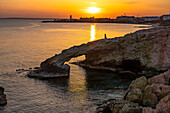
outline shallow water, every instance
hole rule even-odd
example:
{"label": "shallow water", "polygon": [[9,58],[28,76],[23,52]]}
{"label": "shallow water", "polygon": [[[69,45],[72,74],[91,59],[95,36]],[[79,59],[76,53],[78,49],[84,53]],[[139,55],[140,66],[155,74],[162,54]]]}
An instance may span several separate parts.
{"label": "shallow water", "polygon": [[[97,105],[96,104],[103,100],[111,98],[120,97],[123,95],[124,91],[123,89],[127,88],[131,81],[127,79],[121,79],[118,74],[109,72],[100,72],[88,70],[88,71],[80,67],[75,65],[69,64],[71,66],[70,77],[68,78],[63,78],[47,80],[40,80],[29,78],[25,76],[26,72],[22,73],[15,72],[16,69],[20,69],[22,68],[27,69],[31,67],[39,66],[41,62],[50,57],[61,52],[61,50],[66,49],[74,45],[78,45],[80,44],[89,42],[91,40],[95,40],[103,38],[106,32],[108,38],[111,37],[116,37],[125,35],[127,33],[133,32],[143,28],[135,27],[141,25],[129,24],[101,23],[91,24],[93,23],[43,23],[39,20],[28,20],[6,19],[0,19],[0,86],[5,87],[5,92],[7,96],[8,104],[4,107],[0,107],[0,113],[15,113],[44,113],[51,112],[49,113],[64,112],[94,112]],[[71,60],[75,61],[84,59],[84,56],[77,58]]]}

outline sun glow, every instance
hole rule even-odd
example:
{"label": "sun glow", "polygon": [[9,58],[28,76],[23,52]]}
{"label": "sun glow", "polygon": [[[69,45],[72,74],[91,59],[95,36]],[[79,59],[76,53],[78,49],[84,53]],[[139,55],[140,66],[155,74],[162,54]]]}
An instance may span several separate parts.
{"label": "sun glow", "polygon": [[94,41],[95,39],[95,25],[91,25],[91,29],[90,33],[91,31],[91,36],[90,41]]}
{"label": "sun glow", "polygon": [[89,7],[88,10],[88,12],[93,13],[98,13],[100,9],[101,8],[93,7]]}

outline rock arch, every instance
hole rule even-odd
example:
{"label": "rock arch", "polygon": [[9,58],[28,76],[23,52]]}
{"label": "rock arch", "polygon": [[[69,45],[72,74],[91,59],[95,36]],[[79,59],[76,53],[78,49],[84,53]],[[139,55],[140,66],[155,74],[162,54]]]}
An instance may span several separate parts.
{"label": "rock arch", "polygon": [[68,49],[63,50],[60,54],[56,54],[56,55],[46,60],[40,64],[40,69],[32,71],[28,74],[28,76],[33,77],[49,77],[68,76],[70,71],[70,66],[67,64],[63,64],[68,61],[72,58],[77,57],[83,55],[85,55],[86,58],[82,65],[87,67],[96,69],[96,68],[100,69],[100,68],[109,70],[114,71],[120,70],[119,68],[133,67],[134,68],[136,67],[141,68],[148,70],[148,69],[157,70],[165,70],[169,68],[170,66],[170,55],[169,53],[170,49],[168,45],[170,45],[170,35],[166,35],[170,33],[170,28],[166,28],[166,29],[163,27],[158,29],[156,28],[138,31],[137,32],[126,35],[124,37],[120,37],[111,39],[103,39],[87,43],[88,44],[83,44],[79,46],[74,46]]}

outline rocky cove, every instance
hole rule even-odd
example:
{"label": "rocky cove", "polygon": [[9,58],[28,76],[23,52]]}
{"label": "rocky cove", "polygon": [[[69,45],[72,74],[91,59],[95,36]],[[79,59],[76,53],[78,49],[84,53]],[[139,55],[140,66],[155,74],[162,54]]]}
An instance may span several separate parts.
{"label": "rocky cove", "polygon": [[59,54],[57,54],[41,63],[39,68],[36,69],[29,72],[27,76],[30,77],[44,79],[48,78],[69,77],[70,67],[68,64],[64,64],[72,58],[79,57],[77,56],[85,55],[86,60],[79,62],[72,63],[86,68],[98,70],[106,70],[124,74],[128,77],[137,78],[137,79],[133,81],[127,90],[127,92],[123,98],[119,99],[111,99],[107,101],[103,102],[102,106],[99,106],[96,112],[100,112],[127,113],[166,113],[170,112],[170,97],[169,99],[170,89],[169,83],[170,75],[170,46],[170,27],[168,26],[165,27],[159,26],[154,28],[137,31],[134,33],[128,34],[123,37],[118,37],[110,39],[103,39],[91,42],[78,46],[74,46],[68,49],[64,50]]}

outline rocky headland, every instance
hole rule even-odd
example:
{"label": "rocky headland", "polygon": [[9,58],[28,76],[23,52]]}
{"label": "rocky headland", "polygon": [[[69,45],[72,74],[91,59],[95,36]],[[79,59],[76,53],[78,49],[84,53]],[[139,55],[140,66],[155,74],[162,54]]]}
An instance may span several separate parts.
{"label": "rocky headland", "polygon": [[6,95],[4,93],[4,88],[2,87],[0,87],[0,106],[8,104],[7,103]]}
{"label": "rocky headland", "polygon": [[69,76],[70,66],[64,62],[68,62],[72,58],[84,55],[86,59],[83,61],[74,63],[87,68],[104,70],[108,70],[120,73],[129,73],[128,76],[136,77],[144,75],[145,76],[150,77],[156,74],[166,71],[170,66],[170,27],[168,26],[163,27],[159,26],[151,29],[140,30],[134,33],[128,34],[123,37],[119,37],[110,39],[103,39],[87,43],[88,44],[83,44],[79,46],[74,46],[68,49],[64,50],[59,54],[47,59],[40,64],[40,68],[32,71],[27,75],[30,77],[44,78],[53,77],[63,77]]}

